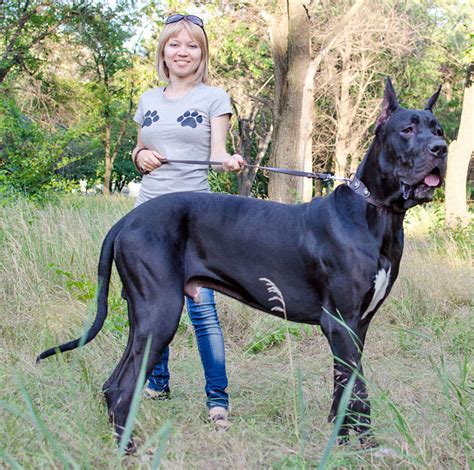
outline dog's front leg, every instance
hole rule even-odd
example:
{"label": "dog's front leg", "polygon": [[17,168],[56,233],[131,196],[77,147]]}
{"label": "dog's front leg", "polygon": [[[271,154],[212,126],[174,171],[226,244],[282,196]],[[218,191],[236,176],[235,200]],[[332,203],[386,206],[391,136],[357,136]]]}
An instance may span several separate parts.
{"label": "dog's front leg", "polygon": [[366,386],[362,371],[361,358],[365,333],[358,330],[358,328],[345,323],[341,316],[325,313],[321,320],[321,328],[328,340],[334,357],[334,388],[333,401],[329,417],[329,422],[334,422],[337,416],[342,396],[346,387],[349,383],[352,375],[356,375],[354,384],[341,427],[338,433],[339,444],[347,442],[350,428],[358,434],[362,445],[373,445],[368,442],[373,442],[370,436],[371,431],[370,408]]}

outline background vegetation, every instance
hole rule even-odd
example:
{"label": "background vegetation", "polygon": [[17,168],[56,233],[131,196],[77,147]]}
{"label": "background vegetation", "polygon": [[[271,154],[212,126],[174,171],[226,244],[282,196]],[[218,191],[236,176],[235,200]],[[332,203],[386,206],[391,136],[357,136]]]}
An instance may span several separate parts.
{"label": "background vegetation", "polygon": [[[210,40],[212,84],[223,86],[231,95],[235,111],[228,149],[238,151],[250,162],[261,162],[271,158],[273,164],[317,171],[333,171],[346,175],[353,171],[366,150],[382,94],[384,78],[390,74],[399,91],[402,104],[419,108],[441,82],[444,90],[436,110],[450,141],[457,138],[467,71],[472,60],[471,26],[473,18],[472,1],[434,0],[390,1],[300,0],[211,2],[115,0],[9,0],[1,3],[0,32],[0,176],[3,199],[19,192],[41,199],[49,190],[62,191],[77,188],[79,179],[86,179],[89,188],[101,183],[104,192],[121,190],[125,184],[138,178],[129,157],[135,141],[136,127],[131,118],[141,92],[158,84],[153,66],[157,35],[169,11],[196,13],[204,18]],[[268,197],[268,178],[249,169],[238,177],[214,176],[215,189]],[[318,183],[271,175],[270,198],[300,200],[322,191]],[[467,166],[457,179],[462,187],[467,177]]]}

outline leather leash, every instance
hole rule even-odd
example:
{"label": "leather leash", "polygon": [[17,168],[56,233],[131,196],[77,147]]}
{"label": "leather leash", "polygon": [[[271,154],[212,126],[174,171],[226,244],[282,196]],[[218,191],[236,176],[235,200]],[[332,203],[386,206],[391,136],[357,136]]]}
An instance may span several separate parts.
{"label": "leather leash", "polygon": [[[249,164],[245,163],[243,167],[274,172],[293,176],[304,177],[326,181],[331,180],[348,182],[350,178],[340,177],[328,173],[306,172],[304,171],[264,166]],[[187,160],[165,159],[161,161],[164,163],[182,163],[186,164],[209,165],[221,165],[222,162],[209,160],[210,161],[192,160]]]}
{"label": "leather leash", "polygon": [[[368,203],[377,207],[397,213],[404,213],[406,210],[393,206],[388,206],[373,197],[371,193],[361,180],[359,180],[354,173],[350,178],[336,176],[329,173],[308,172],[283,168],[254,165],[245,163],[243,166],[247,168],[251,168],[259,170],[264,170],[288,175],[316,179],[326,181],[330,180],[346,182],[352,190],[366,199]],[[209,160],[210,161],[192,160],[163,159],[161,163],[178,163],[202,165],[221,165],[222,162]]]}

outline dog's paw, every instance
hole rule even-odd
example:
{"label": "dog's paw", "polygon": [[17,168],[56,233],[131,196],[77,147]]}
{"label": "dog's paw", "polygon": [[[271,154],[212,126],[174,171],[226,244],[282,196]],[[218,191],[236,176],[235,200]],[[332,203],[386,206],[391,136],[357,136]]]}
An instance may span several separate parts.
{"label": "dog's paw", "polygon": [[379,445],[376,439],[370,434],[364,435],[363,434],[359,436],[359,440],[360,446],[364,449],[375,449],[379,448]]}
{"label": "dog's paw", "polygon": [[138,447],[134,440],[132,439],[131,438],[128,442],[126,447],[125,448],[125,454],[128,455],[133,455],[137,453]]}

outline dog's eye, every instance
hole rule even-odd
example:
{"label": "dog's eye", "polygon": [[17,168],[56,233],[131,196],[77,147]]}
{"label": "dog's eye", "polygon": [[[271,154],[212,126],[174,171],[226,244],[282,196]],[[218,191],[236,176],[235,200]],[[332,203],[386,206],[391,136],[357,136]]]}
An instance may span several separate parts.
{"label": "dog's eye", "polygon": [[409,134],[413,132],[413,127],[410,126],[406,128],[401,131],[404,134]]}
{"label": "dog's eye", "polygon": [[439,129],[436,129],[436,135],[442,137],[444,136],[444,133],[442,129],[441,128],[437,128]]}

